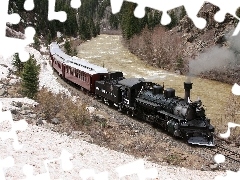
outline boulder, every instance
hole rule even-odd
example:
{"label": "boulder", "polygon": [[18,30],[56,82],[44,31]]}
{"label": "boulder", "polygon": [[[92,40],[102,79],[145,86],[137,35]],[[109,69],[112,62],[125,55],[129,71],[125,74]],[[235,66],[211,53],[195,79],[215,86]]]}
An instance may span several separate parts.
{"label": "boulder", "polygon": [[15,109],[12,109],[11,112],[11,114],[15,115],[19,112]]}
{"label": "boulder", "polygon": [[1,88],[0,91],[0,96],[3,96],[7,94],[7,90],[3,88]]}
{"label": "boulder", "polygon": [[86,107],[86,108],[91,115],[95,110],[95,108],[93,107]]}
{"label": "boulder", "polygon": [[52,120],[51,118],[51,123],[56,125],[59,124],[60,124],[60,122],[58,118],[53,118]]}
{"label": "boulder", "polygon": [[210,168],[212,171],[219,170],[219,165],[217,164],[213,164],[209,166],[211,167]]}
{"label": "boulder", "polygon": [[38,119],[36,123],[37,127],[39,125],[43,125],[44,124],[42,119]]}

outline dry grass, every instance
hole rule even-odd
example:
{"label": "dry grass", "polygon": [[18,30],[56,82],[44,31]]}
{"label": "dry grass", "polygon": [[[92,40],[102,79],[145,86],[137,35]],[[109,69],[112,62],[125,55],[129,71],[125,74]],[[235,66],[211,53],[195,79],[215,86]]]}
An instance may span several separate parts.
{"label": "dry grass", "polygon": [[[235,123],[240,124],[240,96],[235,96],[237,95],[230,94],[229,96],[229,100],[226,104],[224,109],[225,110],[218,114],[217,128],[218,126],[217,132],[220,133],[225,133],[227,129],[227,126],[228,122],[232,122]],[[231,135],[229,138],[230,141],[234,141],[238,140],[239,142],[240,134],[240,129],[238,126],[237,128],[231,129]]]}
{"label": "dry grass", "polygon": [[40,90],[37,96],[37,100],[39,103],[38,107],[37,105],[38,112],[40,112],[41,116],[49,122],[54,118],[58,118],[62,124],[63,123],[70,124],[72,129],[75,130],[79,130],[84,125],[89,125],[91,122],[90,116],[87,110],[86,109],[86,105],[81,102],[77,99],[74,103],[70,98],[63,94],[53,94],[53,93],[46,90],[47,89],[44,89]]}

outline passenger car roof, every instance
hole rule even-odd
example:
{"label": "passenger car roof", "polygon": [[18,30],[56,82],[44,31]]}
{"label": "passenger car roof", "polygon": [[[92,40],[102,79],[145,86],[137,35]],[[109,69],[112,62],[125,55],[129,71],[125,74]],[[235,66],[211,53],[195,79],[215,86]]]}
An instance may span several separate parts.
{"label": "passenger car roof", "polygon": [[95,65],[90,63],[85,60],[81,59],[77,57],[72,57],[66,54],[60,49],[59,45],[55,42],[54,42],[50,44],[50,52],[53,56],[55,58],[62,63],[63,63],[66,65],[87,73],[92,75],[95,74],[108,73],[108,71],[107,69],[100,66]]}

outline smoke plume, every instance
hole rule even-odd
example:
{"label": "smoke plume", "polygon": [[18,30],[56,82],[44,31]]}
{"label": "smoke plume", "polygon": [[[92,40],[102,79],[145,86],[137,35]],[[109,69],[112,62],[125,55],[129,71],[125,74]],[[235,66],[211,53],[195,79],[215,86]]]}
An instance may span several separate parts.
{"label": "smoke plume", "polygon": [[225,36],[227,46],[220,47],[216,46],[213,47],[200,54],[196,59],[192,60],[189,61],[189,75],[192,76],[198,75],[201,73],[212,70],[217,70],[221,71],[227,67],[237,64],[239,62],[240,58],[239,53],[240,55],[240,32],[238,36],[232,36],[232,31]]}
{"label": "smoke plume", "polygon": [[204,53],[200,54],[195,60],[191,60],[189,63],[189,71],[190,75],[197,75],[203,72],[209,71],[213,69],[217,69],[219,70],[227,66],[236,62],[236,57],[233,51],[230,50],[225,47],[212,47]]}

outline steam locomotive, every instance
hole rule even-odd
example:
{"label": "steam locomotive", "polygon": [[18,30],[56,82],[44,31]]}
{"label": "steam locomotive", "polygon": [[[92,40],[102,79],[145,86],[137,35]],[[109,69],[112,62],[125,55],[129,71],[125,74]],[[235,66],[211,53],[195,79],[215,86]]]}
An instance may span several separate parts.
{"label": "steam locomotive", "polygon": [[208,146],[214,146],[214,142],[213,138],[214,128],[210,123],[210,119],[206,118],[205,111],[200,100],[192,102],[190,99],[190,91],[192,88],[192,83],[188,82],[184,82],[185,95],[185,99],[175,96],[175,90],[172,88],[168,88],[164,89],[164,86],[149,82],[142,78],[124,78],[122,72],[109,72],[103,81],[96,81],[95,85],[96,87],[95,94],[108,104],[116,106],[120,111],[124,111],[131,116],[137,116],[147,122],[153,123],[165,130],[173,136],[185,139],[190,144],[194,144]]}
{"label": "steam locomotive", "polygon": [[76,57],[71,57],[63,53],[56,43],[52,43],[50,46],[50,54],[52,67],[57,71],[62,78],[77,84],[86,90],[92,93],[109,105],[116,106],[119,111],[126,112],[127,114],[141,118],[145,121],[152,123],[165,130],[170,134],[176,137],[182,138],[190,144],[193,144],[207,146],[214,146],[214,138],[213,140],[214,127],[210,124],[210,120],[206,117],[204,107],[203,109],[201,99],[193,102],[190,99],[190,91],[192,88],[192,83],[188,82],[184,82],[185,98],[176,97],[174,88],[164,88],[164,86],[151,82],[146,81],[144,78],[125,78],[122,72],[108,72],[107,69],[91,64]]}

